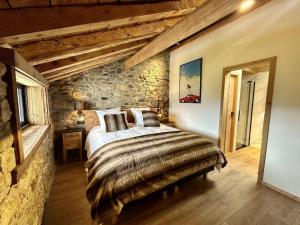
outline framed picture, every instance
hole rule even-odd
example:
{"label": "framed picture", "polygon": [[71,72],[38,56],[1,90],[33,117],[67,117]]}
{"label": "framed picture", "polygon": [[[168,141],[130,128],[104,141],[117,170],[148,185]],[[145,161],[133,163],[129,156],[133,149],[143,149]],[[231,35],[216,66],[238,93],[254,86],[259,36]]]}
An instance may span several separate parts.
{"label": "framed picture", "polygon": [[201,103],[201,94],[202,72],[202,63],[203,59],[201,58],[190,62],[180,65],[179,87],[179,102],[182,103]]}

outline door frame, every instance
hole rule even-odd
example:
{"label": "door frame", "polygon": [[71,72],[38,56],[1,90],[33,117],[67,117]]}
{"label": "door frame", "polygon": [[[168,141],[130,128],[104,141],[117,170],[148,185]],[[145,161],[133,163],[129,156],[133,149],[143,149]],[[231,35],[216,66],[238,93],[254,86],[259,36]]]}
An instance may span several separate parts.
{"label": "door frame", "polygon": [[267,58],[237,65],[224,68],[223,70],[222,83],[222,88],[220,116],[218,144],[222,151],[224,151],[224,147],[226,135],[226,130],[227,118],[225,115],[227,112],[227,101],[228,93],[225,92],[229,90],[226,83],[226,78],[232,71],[253,68],[260,66],[269,66],[269,74],[267,92],[265,112],[263,128],[262,139],[261,147],[260,158],[258,173],[258,181],[262,181],[264,173],[265,161],[267,150],[268,137],[271,111],[273,96],[274,82],[275,78],[276,66],[277,57],[275,56],[273,57]]}

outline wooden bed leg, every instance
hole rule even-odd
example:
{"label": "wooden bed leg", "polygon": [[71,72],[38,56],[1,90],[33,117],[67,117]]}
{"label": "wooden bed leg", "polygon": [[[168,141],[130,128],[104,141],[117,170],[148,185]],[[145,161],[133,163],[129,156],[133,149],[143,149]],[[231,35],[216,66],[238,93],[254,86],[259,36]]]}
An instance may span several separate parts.
{"label": "wooden bed leg", "polygon": [[206,180],[207,178],[207,173],[203,174],[203,180]]}
{"label": "wooden bed leg", "polygon": [[168,193],[167,191],[163,191],[161,194],[162,199],[165,199],[163,200],[167,199]]}
{"label": "wooden bed leg", "polygon": [[174,189],[174,194],[178,194],[179,190],[179,186],[175,186]]}

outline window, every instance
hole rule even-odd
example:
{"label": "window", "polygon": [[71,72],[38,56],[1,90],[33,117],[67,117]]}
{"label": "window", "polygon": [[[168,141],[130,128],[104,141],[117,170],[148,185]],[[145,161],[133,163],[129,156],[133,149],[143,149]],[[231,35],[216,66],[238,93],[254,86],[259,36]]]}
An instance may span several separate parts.
{"label": "window", "polygon": [[12,184],[16,184],[27,169],[35,155],[37,151],[41,150],[40,146],[46,138],[51,138],[50,134],[51,128],[49,113],[48,92],[48,81],[35,70],[14,48],[0,48],[0,60],[5,62],[7,70],[2,79],[7,83],[7,98],[11,111],[10,125],[14,139],[13,146],[15,154],[16,166],[11,172]]}
{"label": "window", "polygon": [[20,124],[22,128],[28,124],[27,111],[27,100],[26,91],[26,87],[23,85],[18,84],[17,87],[17,94],[18,104],[19,114]]}

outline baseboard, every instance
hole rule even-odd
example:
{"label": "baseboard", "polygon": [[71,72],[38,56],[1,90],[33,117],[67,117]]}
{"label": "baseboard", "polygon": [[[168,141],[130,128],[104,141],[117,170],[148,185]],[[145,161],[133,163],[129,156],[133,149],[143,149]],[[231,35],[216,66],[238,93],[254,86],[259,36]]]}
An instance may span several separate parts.
{"label": "baseboard", "polygon": [[266,187],[282,194],[289,198],[290,198],[298,202],[300,202],[300,197],[294,195],[283,190],[272,185],[268,183],[263,181],[259,181],[259,183]]}

